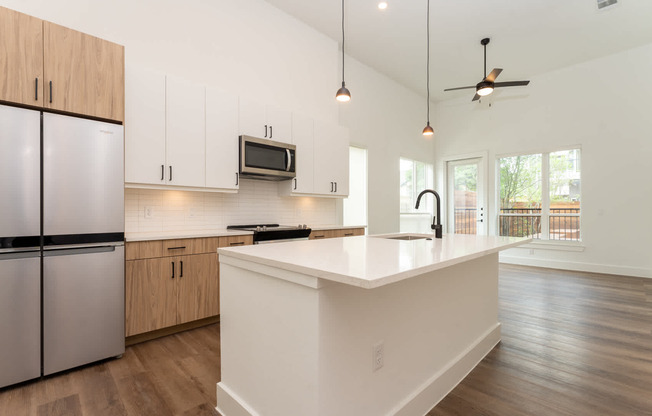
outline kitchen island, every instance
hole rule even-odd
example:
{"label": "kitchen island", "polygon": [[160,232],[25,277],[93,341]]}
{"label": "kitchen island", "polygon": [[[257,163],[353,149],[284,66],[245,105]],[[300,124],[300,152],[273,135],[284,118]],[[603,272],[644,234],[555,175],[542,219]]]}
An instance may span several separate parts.
{"label": "kitchen island", "polygon": [[221,357],[221,380],[217,386],[217,410],[224,416],[264,415],[337,416],[423,415],[457,385],[500,340],[500,324],[498,320],[498,252],[531,241],[523,238],[464,235],[445,235],[443,239],[425,238],[411,240],[393,239],[388,236],[364,236],[220,249]]}

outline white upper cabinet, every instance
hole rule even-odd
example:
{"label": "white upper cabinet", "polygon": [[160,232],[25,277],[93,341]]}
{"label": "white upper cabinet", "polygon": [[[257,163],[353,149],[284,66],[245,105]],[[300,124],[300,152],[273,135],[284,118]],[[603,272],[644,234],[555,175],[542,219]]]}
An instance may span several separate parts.
{"label": "white upper cabinet", "polygon": [[266,106],[266,119],[269,132],[268,138],[271,140],[287,143],[291,143],[292,139],[292,113],[289,111],[283,110],[273,106]]}
{"label": "white upper cabinet", "polygon": [[206,187],[234,190],[239,189],[239,165],[238,161],[239,151],[238,145],[239,141],[238,136],[238,97],[224,93],[212,88],[206,88]]}
{"label": "white upper cabinet", "polygon": [[166,79],[166,159],[168,165],[166,175],[167,183],[176,186],[204,187],[206,178],[205,163],[205,86],[191,83],[168,75]]}
{"label": "white upper cabinet", "polygon": [[125,75],[125,89],[126,93],[125,102],[125,182],[156,185],[165,184],[167,176],[164,171],[166,166],[165,153],[166,127],[165,110],[165,89],[166,77],[163,73],[131,65],[127,65]]}
{"label": "white upper cabinet", "polygon": [[314,155],[314,122],[312,118],[307,117],[294,113],[292,116],[292,144],[296,144],[296,151],[295,155],[296,161],[296,176],[288,185],[290,194],[310,194],[314,193],[314,165],[313,161]]}
{"label": "white upper cabinet", "polygon": [[348,134],[348,129],[342,127],[335,124],[315,121],[314,128],[314,192],[318,194],[334,196],[348,196],[348,179],[349,175],[348,152],[349,143]]}
{"label": "white upper cabinet", "polygon": [[241,97],[239,101],[239,134],[283,142],[290,143],[292,135],[292,114],[290,111],[282,110],[272,106],[266,106],[258,102]]}

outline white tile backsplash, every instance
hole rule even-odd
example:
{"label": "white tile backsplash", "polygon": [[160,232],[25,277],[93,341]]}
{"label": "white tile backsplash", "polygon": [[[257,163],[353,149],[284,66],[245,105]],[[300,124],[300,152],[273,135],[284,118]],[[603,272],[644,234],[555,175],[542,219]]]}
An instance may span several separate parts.
{"label": "white tile backsplash", "polygon": [[[338,224],[337,199],[309,197],[283,197],[278,195],[278,182],[251,180],[241,180],[239,192],[235,194],[223,193],[165,190],[137,189],[129,188],[125,189],[125,232],[146,232],[207,229],[221,229],[233,224],[276,223],[288,225],[305,224],[312,226]],[[150,209],[151,218],[145,218],[146,207]]]}

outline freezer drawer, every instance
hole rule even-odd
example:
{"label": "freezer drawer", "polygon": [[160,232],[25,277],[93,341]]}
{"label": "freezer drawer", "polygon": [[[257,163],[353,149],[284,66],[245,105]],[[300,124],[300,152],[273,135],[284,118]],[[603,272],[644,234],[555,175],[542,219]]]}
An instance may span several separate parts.
{"label": "freezer drawer", "polygon": [[99,360],[120,355],[124,353],[124,246],[86,248],[44,251],[43,261],[43,357],[44,375],[50,374]]}
{"label": "freezer drawer", "polygon": [[53,114],[45,113],[43,119],[43,231],[45,236],[58,235],[91,234],[124,232],[124,172],[123,149],[123,126]]}
{"label": "freezer drawer", "polygon": [[36,111],[10,107],[0,105],[0,238],[0,247],[12,247],[19,239],[14,237],[34,236],[36,240],[30,244],[39,245],[38,237],[40,233],[40,113]]}
{"label": "freezer drawer", "polygon": [[22,253],[0,253],[0,388],[40,376],[40,252]]}

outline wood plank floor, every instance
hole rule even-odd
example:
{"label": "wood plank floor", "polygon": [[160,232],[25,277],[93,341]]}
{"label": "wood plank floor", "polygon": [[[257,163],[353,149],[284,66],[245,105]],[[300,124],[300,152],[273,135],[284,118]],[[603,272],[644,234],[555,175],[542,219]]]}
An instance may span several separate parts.
{"label": "wood plank floor", "polygon": [[[598,415],[652,415],[652,280],[500,265],[500,320],[502,324],[502,342],[427,416]],[[220,355],[219,324],[217,324],[128,347],[123,358],[89,366],[44,379],[0,390],[0,415],[59,416],[149,415],[214,416],[216,384],[220,377]]]}
{"label": "wood plank floor", "polygon": [[478,415],[558,415],[581,416],[652,415],[652,280],[648,279],[501,265],[499,289],[499,320],[502,324],[502,342],[427,416]]}

